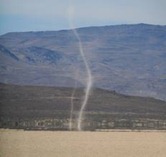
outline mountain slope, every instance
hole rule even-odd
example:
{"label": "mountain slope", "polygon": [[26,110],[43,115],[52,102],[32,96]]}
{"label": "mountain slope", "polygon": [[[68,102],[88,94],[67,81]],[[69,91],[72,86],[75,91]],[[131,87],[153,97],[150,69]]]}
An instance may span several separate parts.
{"label": "mountain slope", "polygon": [[3,46],[1,44],[0,46],[0,52],[1,58],[5,59],[4,58],[6,57],[11,58],[17,61],[19,60],[16,56]]}
{"label": "mountain slope", "polygon": [[[86,57],[93,75],[93,86],[96,87],[111,90],[116,90],[117,92],[131,95],[148,96],[161,99],[166,100],[166,54],[166,26],[162,26],[142,24],[135,25],[121,25],[113,26],[93,27],[81,28],[77,29],[81,39]],[[20,60],[12,64],[12,68],[8,63],[3,63],[5,67],[8,67],[8,71],[3,69],[3,73],[1,72],[0,82],[12,83],[17,84],[38,85],[61,86],[74,87],[76,83],[79,86],[85,86],[86,78],[86,72],[84,63],[79,52],[78,41],[71,30],[64,30],[60,31],[32,32],[10,33],[0,36],[0,44],[7,48],[11,52]]]}

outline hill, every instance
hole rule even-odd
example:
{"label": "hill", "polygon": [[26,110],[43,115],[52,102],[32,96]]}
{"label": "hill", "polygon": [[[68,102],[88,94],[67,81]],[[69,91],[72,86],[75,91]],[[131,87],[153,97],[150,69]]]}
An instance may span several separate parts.
{"label": "hill", "polygon": [[[71,97],[73,90],[72,88],[64,88],[37,86],[24,86],[12,85],[0,84],[0,109],[1,127],[17,128],[16,124],[20,123],[21,128],[27,128],[21,123],[29,121],[33,121],[31,128],[35,126],[34,121],[40,121],[44,119],[48,120],[57,119],[60,121],[67,120],[62,123],[69,123],[71,104]],[[162,121],[162,122],[166,120],[166,102],[152,98],[139,97],[133,96],[128,96],[116,93],[115,91],[109,91],[101,89],[93,89],[88,102],[87,106],[85,110],[85,121],[100,122],[104,120],[120,121],[123,120],[130,121],[149,120],[155,122]],[[78,88],[73,98],[74,104],[74,110],[73,115],[74,123],[76,123],[78,115],[81,105],[82,99],[84,95],[82,88]]]}

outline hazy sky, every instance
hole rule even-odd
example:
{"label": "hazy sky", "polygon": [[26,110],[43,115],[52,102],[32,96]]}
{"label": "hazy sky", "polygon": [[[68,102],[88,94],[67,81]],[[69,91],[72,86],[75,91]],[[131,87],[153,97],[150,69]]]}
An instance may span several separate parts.
{"label": "hazy sky", "polygon": [[153,24],[166,25],[166,0],[0,0],[0,34],[3,34],[7,32],[17,31],[31,31],[52,30],[69,29],[69,12],[73,11],[73,22],[76,27],[93,26],[97,25],[96,26],[120,24],[125,24],[146,23]]}

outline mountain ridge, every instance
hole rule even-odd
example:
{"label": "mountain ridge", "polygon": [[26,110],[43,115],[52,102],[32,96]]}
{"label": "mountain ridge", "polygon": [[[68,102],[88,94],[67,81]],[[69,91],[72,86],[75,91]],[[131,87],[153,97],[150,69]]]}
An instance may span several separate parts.
{"label": "mountain ridge", "polygon": [[[151,24],[145,23],[138,23],[134,24],[123,24],[111,25],[95,26],[91,26],[79,27],[73,28],[77,30],[82,29],[94,28],[107,27],[114,27],[129,26],[134,26],[136,25],[141,27],[146,26],[153,26],[151,27],[155,26],[162,27],[162,28],[166,27],[166,25]],[[40,34],[38,33],[43,33],[48,32],[46,33],[61,32],[66,31],[70,31],[73,29],[61,29],[57,30],[52,30],[36,31],[24,31],[18,32],[20,31],[16,32],[8,32],[4,34],[0,35],[1,36],[15,35],[17,34],[24,33],[28,34],[26,33],[35,33]]]}

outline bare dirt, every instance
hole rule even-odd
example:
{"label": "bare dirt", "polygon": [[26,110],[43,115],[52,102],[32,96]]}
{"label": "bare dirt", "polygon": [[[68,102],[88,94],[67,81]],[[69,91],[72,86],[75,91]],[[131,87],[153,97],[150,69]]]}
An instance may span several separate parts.
{"label": "bare dirt", "polygon": [[165,157],[166,151],[166,132],[119,132],[121,131],[113,132],[62,132],[40,131],[32,131],[12,130],[8,130],[2,129],[0,132],[0,157]]}

